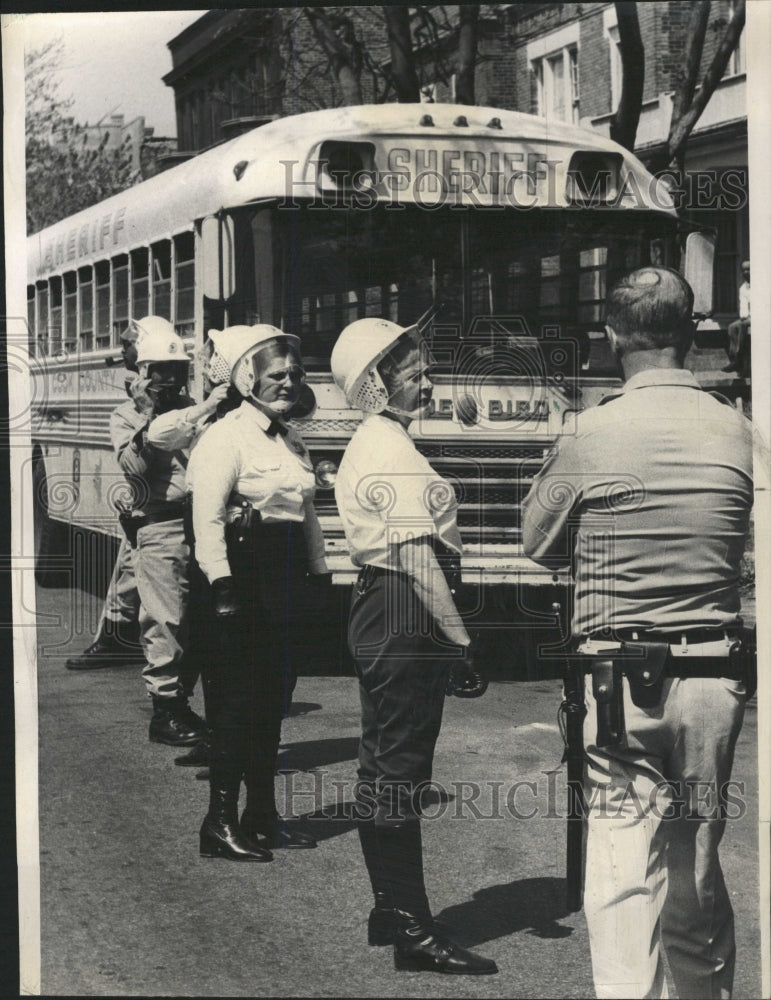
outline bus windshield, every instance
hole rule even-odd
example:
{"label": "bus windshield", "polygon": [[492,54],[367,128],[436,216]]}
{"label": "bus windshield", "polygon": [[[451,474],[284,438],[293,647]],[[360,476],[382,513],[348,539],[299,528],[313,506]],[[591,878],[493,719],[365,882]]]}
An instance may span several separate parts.
{"label": "bus windshield", "polygon": [[[229,307],[229,322],[270,322],[302,337],[304,357],[311,368],[328,368],[330,351],[342,328],[363,316],[379,316],[407,326],[431,309],[437,310],[427,334],[432,340],[468,339],[492,352],[516,337],[558,336],[576,341],[584,370],[588,370],[592,339],[604,339],[604,302],[607,285],[628,269],[651,261],[651,243],[672,232],[672,220],[651,214],[603,211],[508,211],[444,207],[432,210],[404,204],[397,209],[383,205],[367,211],[308,206],[251,209],[237,217],[237,292]],[[593,374],[615,374],[616,368],[595,360]],[[441,369],[442,352],[436,354]]]}

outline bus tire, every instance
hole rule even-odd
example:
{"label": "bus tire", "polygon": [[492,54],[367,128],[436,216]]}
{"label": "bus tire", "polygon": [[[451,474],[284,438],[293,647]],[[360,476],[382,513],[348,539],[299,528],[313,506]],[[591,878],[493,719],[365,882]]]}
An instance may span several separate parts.
{"label": "bus tire", "polygon": [[68,544],[69,530],[67,526],[50,518],[48,512],[46,470],[41,456],[33,460],[33,522],[34,532],[35,582],[42,588],[52,588],[68,586],[70,581],[70,575],[67,569],[61,563],[71,552]]}

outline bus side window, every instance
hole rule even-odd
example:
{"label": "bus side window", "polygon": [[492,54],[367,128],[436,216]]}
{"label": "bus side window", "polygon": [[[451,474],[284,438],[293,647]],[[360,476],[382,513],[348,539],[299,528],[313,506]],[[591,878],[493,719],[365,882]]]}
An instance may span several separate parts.
{"label": "bus side window", "polygon": [[148,249],[143,247],[131,252],[131,273],[132,301],[131,316],[135,319],[142,318],[150,313],[149,302],[149,286]]}
{"label": "bus side window", "polygon": [[607,248],[601,246],[580,251],[579,262],[578,320],[580,324],[595,324],[602,330],[604,315],[604,304],[606,293],[606,276]]}
{"label": "bus side window", "polygon": [[38,321],[37,325],[39,350],[40,356],[46,356],[48,352],[49,301],[49,290],[47,282],[42,282],[37,285],[37,313]]}
{"label": "bus side window", "polygon": [[192,334],[194,325],[195,289],[194,237],[192,232],[180,234],[174,238],[175,273],[174,304],[175,329],[179,335],[184,337]]}
{"label": "bus side window", "polygon": [[51,355],[56,355],[62,349],[63,331],[62,280],[60,276],[50,278],[50,326],[49,349]]}
{"label": "bus side window", "polygon": [[95,264],[96,280],[96,333],[95,345],[97,349],[109,347],[111,339],[110,294],[110,265],[108,261]]}
{"label": "bus side window", "polygon": [[129,318],[129,279],[128,256],[124,254],[114,258],[112,262],[112,344],[116,345],[127,326]]}
{"label": "bus side window", "polygon": [[94,319],[93,270],[91,266],[78,269],[79,322],[79,335],[81,352],[91,351],[93,347]]}
{"label": "bus side window", "polygon": [[77,324],[77,276],[75,272],[69,272],[64,275],[64,349],[69,352],[74,352],[76,348],[78,335]]}
{"label": "bus side window", "polygon": [[152,314],[171,320],[171,243],[167,239],[152,245]]}
{"label": "bus side window", "polygon": [[27,285],[27,311],[28,333],[28,351],[31,357],[36,357],[39,353],[38,349],[36,323],[35,310],[35,285]]}

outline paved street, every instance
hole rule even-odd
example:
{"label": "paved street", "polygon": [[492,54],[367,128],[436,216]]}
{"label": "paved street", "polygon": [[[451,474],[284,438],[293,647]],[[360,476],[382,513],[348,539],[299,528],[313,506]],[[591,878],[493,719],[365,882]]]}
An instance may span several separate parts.
{"label": "paved street", "polygon": [[[295,812],[309,815],[308,828],[320,839],[317,851],[278,852],[271,865],[244,865],[198,858],[197,834],[207,803],[208,785],[191,769],[173,766],[174,750],[147,742],[151,708],[135,668],[74,673],[63,669],[66,656],[87,644],[82,636],[70,636],[68,622],[95,617],[99,602],[80,591],[38,591],[38,614],[51,616],[39,634],[40,764],[43,990],[44,994],[356,997],[584,997],[593,995],[584,915],[566,913],[564,902],[564,821],[554,816],[563,808],[564,774],[548,776],[559,764],[561,745],[556,725],[559,682],[493,683],[484,699],[465,703],[449,698],[436,761],[436,791],[426,802],[425,836],[428,887],[434,910],[456,929],[459,941],[498,961],[500,975],[476,979],[394,972],[390,949],[369,949],[365,941],[370,892],[352,822],[346,816],[355,764],[358,710],[355,680],[344,677],[300,677],[292,716],[285,722],[278,788]],[[724,866],[737,917],[738,954],[736,998],[760,995],[757,873],[756,710],[751,703],[738,749],[735,778],[746,781],[746,814],[729,825],[723,848]]]}

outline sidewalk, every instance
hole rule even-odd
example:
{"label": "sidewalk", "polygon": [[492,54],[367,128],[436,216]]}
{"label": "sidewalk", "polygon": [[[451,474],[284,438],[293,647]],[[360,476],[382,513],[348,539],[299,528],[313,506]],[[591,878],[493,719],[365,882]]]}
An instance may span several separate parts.
{"label": "sidewalk", "polygon": [[[285,722],[278,786],[320,841],[317,851],[278,852],[272,865],[242,865],[198,858],[196,834],[206,808],[208,787],[191,769],[173,767],[174,750],[147,742],[150,707],[137,672],[126,668],[77,673],[64,670],[65,656],[82,645],[52,624],[40,636],[49,648],[39,663],[43,990],[46,994],[355,997],[584,997],[593,995],[584,915],[565,912],[563,772],[556,774],[562,749],[556,724],[559,682],[493,683],[484,699],[468,702],[448,698],[434,776],[439,792],[428,798],[424,830],[428,890],[434,911],[456,929],[459,941],[498,961],[500,975],[476,978],[394,972],[390,949],[369,949],[365,936],[370,894],[353,823],[346,816],[354,776],[358,726],[358,691],[352,678],[300,677],[292,716]],[[747,814],[728,825],[722,855],[736,914],[738,945],[736,997],[759,996],[757,853],[756,714],[753,701],[740,739],[734,777],[746,781]],[[67,592],[40,591],[38,612],[61,611]],[[526,819],[535,806],[541,815]]]}

